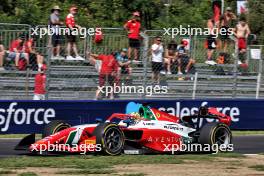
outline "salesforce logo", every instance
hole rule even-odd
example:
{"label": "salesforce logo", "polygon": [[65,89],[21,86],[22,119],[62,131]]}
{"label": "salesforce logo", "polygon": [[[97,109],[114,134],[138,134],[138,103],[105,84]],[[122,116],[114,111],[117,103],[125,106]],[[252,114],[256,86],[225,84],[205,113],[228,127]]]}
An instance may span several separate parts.
{"label": "salesforce logo", "polygon": [[[200,106],[196,107],[183,107],[181,106],[181,102],[176,102],[175,107],[160,107],[159,109],[160,111],[164,111],[170,114],[178,117],[189,116],[195,114],[199,109],[199,107],[203,106],[214,107],[209,105],[208,106],[208,102],[202,102]],[[225,114],[229,115],[231,118],[232,122],[239,122],[240,111],[238,107],[231,107],[225,106],[227,107],[216,107],[219,112]],[[200,124],[199,123],[200,127],[203,123],[203,120],[207,120],[205,121],[210,122],[215,121],[215,119],[210,119],[206,118],[208,119],[201,119]],[[197,119],[193,119],[193,122],[197,122]]]}
{"label": "salesforce logo", "polygon": [[1,109],[0,107],[0,130],[1,132],[5,132],[8,131],[10,124],[13,123],[17,125],[31,124],[34,123],[38,125],[46,124],[49,123],[52,118],[56,118],[55,117],[56,114],[54,109],[52,108],[45,109],[43,108],[37,108],[39,109],[31,108],[25,109],[21,108],[17,108],[18,104],[17,102],[13,102],[9,105],[8,109]]}

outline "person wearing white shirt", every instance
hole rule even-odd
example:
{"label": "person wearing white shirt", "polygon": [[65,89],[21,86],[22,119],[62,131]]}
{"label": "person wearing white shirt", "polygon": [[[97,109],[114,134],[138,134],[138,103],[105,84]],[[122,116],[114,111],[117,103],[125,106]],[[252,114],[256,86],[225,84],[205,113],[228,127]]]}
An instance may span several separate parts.
{"label": "person wearing white shirt", "polygon": [[164,50],[163,46],[161,42],[161,38],[160,37],[156,37],[154,43],[151,47],[152,59],[152,77],[153,83],[161,84],[160,83],[160,73],[163,69],[163,54]]}

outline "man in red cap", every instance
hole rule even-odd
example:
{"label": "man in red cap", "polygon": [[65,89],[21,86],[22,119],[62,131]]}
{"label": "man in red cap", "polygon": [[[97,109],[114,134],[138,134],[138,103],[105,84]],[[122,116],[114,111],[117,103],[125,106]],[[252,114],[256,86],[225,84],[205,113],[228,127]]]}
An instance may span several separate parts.
{"label": "man in red cap", "polygon": [[131,52],[133,48],[134,50],[134,56],[135,60],[138,60],[138,56],[140,45],[140,31],[141,25],[140,20],[140,16],[139,12],[134,12],[133,15],[132,19],[126,22],[126,25],[125,23],[124,27],[128,32],[129,45],[128,52],[128,56],[130,60],[131,58]]}
{"label": "man in red cap", "polygon": [[34,95],[33,100],[45,100],[46,86],[46,77],[45,72],[47,69],[46,65],[44,64],[39,68],[38,72],[39,73],[35,75],[35,82]]}
{"label": "man in red cap", "polygon": [[[78,29],[82,28],[80,26],[75,23],[75,16],[78,12],[78,8],[75,6],[71,6],[69,11],[70,11],[66,18],[66,26],[69,30],[69,34],[67,36],[67,55],[66,59],[69,60],[84,60],[84,58],[80,57],[77,50],[76,41],[76,35],[72,33],[74,32],[72,31],[76,31],[76,27]],[[75,55],[75,57],[74,59],[71,55],[71,51],[72,49]]]}

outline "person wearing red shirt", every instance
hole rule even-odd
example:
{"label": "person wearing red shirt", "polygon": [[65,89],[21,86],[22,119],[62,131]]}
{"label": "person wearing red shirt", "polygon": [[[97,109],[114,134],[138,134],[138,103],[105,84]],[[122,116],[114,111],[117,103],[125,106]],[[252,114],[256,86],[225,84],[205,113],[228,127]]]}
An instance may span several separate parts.
{"label": "person wearing red shirt", "polygon": [[46,83],[46,77],[45,72],[47,68],[45,64],[43,64],[41,68],[39,70],[38,74],[35,75],[35,82],[34,95],[33,100],[45,100],[45,96],[46,90],[45,91]]}
{"label": "person wearing red shirt", "polygon": [[[66,59],[69,60],[83,60],[85,59],[79,56],[76,44],[76,35],[73,34],[73,31],[76,32],[76,30],[81,28],[80,26],[76,24],[74,16],[78,13],[78,8],[76,6],[72,6],[70,9],[70,13],[67,15],[65,23],[66,23],[66,26],[69,30],[69,34],[67,36],[67,55]],[[74,59],[71,55],[71,51],[72,49],[75,55],[75,57]]]}
{"label": "person wearing red shirt", "polygon": [[27,53],[25,53],[25,47],[24,49],[23,45],[25,39],[24,36],[21,36],[15,40],[12,41],[9,49],[9,53],[8,58],[13,59],[11,60],[15,60],[15,66],[18,67],[19,65],[19,59],[26,59],[27,64],[29,64],[29,57]]}
{"label": "person wearing red shirt", "polygon": [[128,52],[128,56],[130,60],[131,58],[131,52],[133,48],[134,50],[134,56],[135,60],[138,60],[138,56],[140,45],[140,31],[141,25],[140,20],[140,16],[139,12],[134,12],[133,15],[132,19],[126,22],[126,25],[125,23],[124,27],[128,32],[129,45]]}
{"label": "person wearing red shirt", "polygon": [[[119,65],[115,58],[113,54],[107,55],[102,55],[104,54],[99,55],[95,54],[90,54],[90,56],[97,60],[101,60],[101,68],[99,74],[99,87],[103,87],[105,85],[105,81],[107,81],[110,86],[114,86],[115,79],[116,80],[117,80],[116,78]],[[100,94],[100,90],[98,89],[96,92],[96,94],[95,99],[97,100]],[[113,99],[114,97],[114,93],[112,92],[114,91],[110,92],[110,99]]]}
{"label": "person wearing red shirt", "polygon": [[3,66],[4,62],[4,58],[5,54],[6,53],[5,48],[2,42],[4,42],[2,40],[2,36],[0,36],[0,71],[4,71],[5,70]]}
{"label": "person wearing red shirt", "polygon": [[29,38],[29,36],[27,36],[23,46],[25,51],[25,53],[27,53],[29,57],[30,63],[31,65],[32,63],[32,69],[35,70],[36,70],[41,67],[44,61],[44,58],[42,54],[41,53],[41,52],[36,51],[34,45],[34,40],[33,38]]}

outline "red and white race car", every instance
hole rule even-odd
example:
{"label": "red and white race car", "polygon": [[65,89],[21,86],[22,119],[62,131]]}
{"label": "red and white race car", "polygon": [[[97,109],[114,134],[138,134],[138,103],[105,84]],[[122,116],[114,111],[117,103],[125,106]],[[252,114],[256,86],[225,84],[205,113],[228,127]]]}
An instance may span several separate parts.
{"label": "red and white race car", "polygon": [[[176,151],[180,151],[182,145],[187,144],[199,144],[203,146],[207,145],[211,146],[216,145],[223,145],[225,149],[231,144],[232,134],[229,126],[231,122],[230,116],[218,112],[216,108],[211,108],[201,107],[197,113],[191,116],[186,116],[180,118],[158,110],[147,105],[142,105],[137,112],[129,114],[114,113],[104,122],[99,120],[94,124],[85,124],[71,127],[68,123],[57,120],[50,122],[45,128],[43,134],[43,139],[35,141],[35,135],[31,134],[20,141],[20,143],[14,148],[17,150],[28,150],[32,153],[40,154],[65,153],[101,153],[109,155],[117,155],[122,153],[131,154],[156,153],[167,153]],[[205,118],[216,119],[212,122],[199,126],[201,118]]]}

